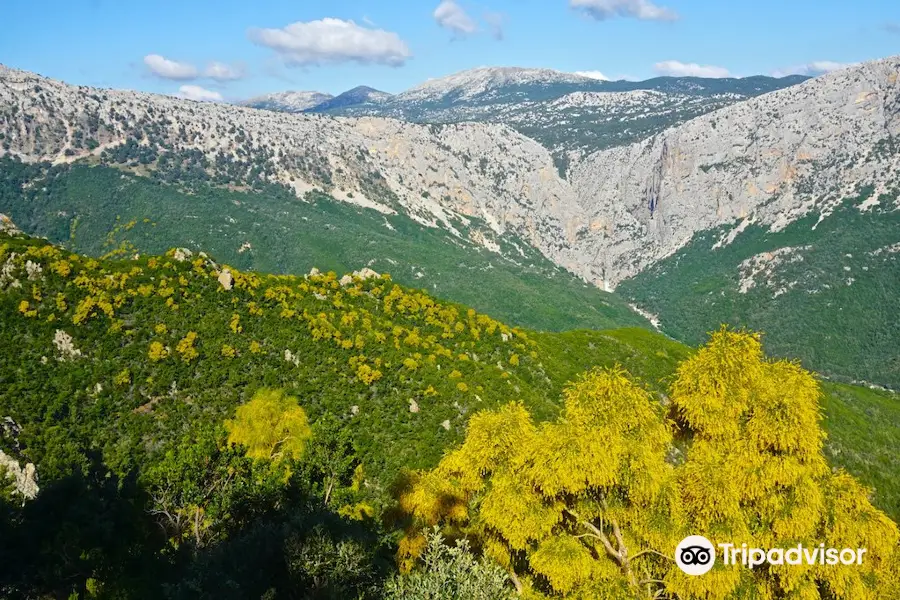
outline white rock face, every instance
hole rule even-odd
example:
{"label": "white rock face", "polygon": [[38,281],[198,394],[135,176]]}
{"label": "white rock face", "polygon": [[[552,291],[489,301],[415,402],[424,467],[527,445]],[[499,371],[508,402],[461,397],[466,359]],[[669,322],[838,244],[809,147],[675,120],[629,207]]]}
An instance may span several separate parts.
{"label": "white rock face", "polygon": [[589,157],[572,171],[572,183],[577,195],[572,228],[578,236],[556,256],[559,262],[576,266],[584,277],[614,284],[682,246],[697,231],[749,219],[778,230],[815,208],[825,208],[842,198],[855,196],[858,185],[874,184],[876,197],[895,181],[900,162],[900,154],[882,149],[900,134],[900,56],[832,73],[790,88],[770,93],[695,119],[638,144],[602,151]]}
{"label": "white rock face", "polygon": [[222,288],[228,291],[232,290],[234,282],[233,276],[228,269],[224,269],[219,275],[217,279]]}
{"label": "white rock face", "polygon": [[39,492],[39,488],[36,482],[36,469],[34,463],[27,463],[23,469],[17,461],[0,450],[0,474],[5,474],[6,478],[14,480],[14,487],[16,492],[28,500],[35,498]]}
{"label": "white rock face", "polygon": [[4,233],[8,235],[15,235],[21,233],[19,229],[15,225],[13,222],[7,215],[0,213],[0,233]]}
{"label": "white rock face", "polygon": [[376,279],[382,276],[372,269],[367,267],[363,268],[363,269],[353,272],[353,276],[358,278],[362,280],[366,280],[374,278]]}
{"label": "white rock face", "polygon": [[27,276],[29,281],[34,281],[40,279],[42,274],[42,268],[40,263],[36,263],[31,261],[32,260],[27,260],[25,265]]}
{"label": "white rock face", "polygon": [[64,331],[60,330],[56,330],[53,341],[57,351],[57,356],[60,361],[73,360],[83,355],[82,354],[81,350],[75,347],[72,337]]}
{"label": "white rock face", "polygon": [[293,354],[289,349],[285,349],[283,354],[284,356],[284,360],[293,364],[296,366],[299,366],[300,359],[299,355]]}
{"label": "white rock face", "polygon": [[183,262],[191,258],[193,255],[192,251],[186,248],[176,248],[173,254],[174,259],[179,262]]}
{"label": "white rock face", "polygon": [[800,247],[785,247],[755,255],[741,262],[739,266],[740,278],[739,293],[747,293],[759,284],[763,284],[771,288],[776,288],[775,279],[778,267],[783,264],[800,262],[804,261],[803,251],[808,250],[808,246]]}

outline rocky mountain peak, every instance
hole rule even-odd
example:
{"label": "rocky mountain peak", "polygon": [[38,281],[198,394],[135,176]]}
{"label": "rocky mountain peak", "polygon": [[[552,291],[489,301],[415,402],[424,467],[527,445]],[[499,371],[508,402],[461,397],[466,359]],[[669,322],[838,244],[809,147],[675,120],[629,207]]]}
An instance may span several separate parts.
{"label": "rocky mountain peak", "polygon": [[260,96],[249,99],[240,103],[242,105],[255,108],[261,108],[286,112],[302,112],[313,108],[333,98],[330,94],[313,91],[285,91]]}
{"label": "rocky mountain peak", "polygon": [[399,95],[401,99],[408,101],[417,100],[422,101],[436,99],[452,93],[460,99],[470,99],[505,86],[534,85],[547,85],[564,83],[592,85],[598,83],[594,79],[584,76],[547,69],[512,67],[482,67],[464,71],[444,77],[430,80]]}

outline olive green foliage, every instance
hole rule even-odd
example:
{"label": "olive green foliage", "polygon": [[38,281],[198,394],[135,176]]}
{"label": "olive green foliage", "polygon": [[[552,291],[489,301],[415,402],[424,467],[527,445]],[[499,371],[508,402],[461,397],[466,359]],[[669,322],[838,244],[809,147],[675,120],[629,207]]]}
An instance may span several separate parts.
{"label": "olive green foliage", "polygon": [[900,395],[851,385],[823,382],[824,395],[822,407],[827,433],[824,443],[824,451],[831,464],[843,467],[861,481],[873,489],[873,503],[900,523],[900,441]]}
{"label": "olive green foliage", "polygon": [[16,492],[13,478],[9,476],[9,474],[6,468],[0,465],[0,501],[13,502],[15,501]]}
{"label": "olive green foliage", "polygon": [[[24,164],[3,156],[0,160],[0,212],[9,215],[21,230],[65,245],[72,250],[99,256],[124,249],[160,254],[172,247],[182,246],[205,251],[238,268],[277,273],[307,273],[312,267],[344,273],[367,267],[390,273],[396,281],[472,307],[508,323],[542,330],[650,326],[615,295],[601,291],[551,263],[541,253],[511,234],[498,236],[475,217],[453,225],[464,235],[455,237],[441,229],[426,227],[401,214],[389,215],[337,201],[321,193],[309,193],[302,202],[292,192],[277,186],[241,192],[203,181],[179,179],[169,184],[156,178],[141,177],[107,166]],[[473,234],[496,240],[502,254],[491,252],[468,239]]]}
{"label": "olive green foliage", "polygon": [[[900,387],[900,280],[900,263],[897,252],[900,241],[900,211],[891,210],[896,194],[882,196],[880,204],[861,211],[857,206],[870,197],[873,191],[867,188],[856,198],[844,202],[828,214],[813,213],[774,233],[761,225],[750,225],[729,244],[713,249],[714,244],[728,233],[726,229],[701,232],[684,248],[631,279],[622,282],[616,291],[659,317],[665,332],[688,344],[699,344],[707,332],[724,323],[764,332],[766,348],[773,355],[800,358],[805,366],[846,382],[865,381],[895,388]],[[742,293],[742,277],[756,282]]]}
{"label": "olive green foliage", "polygon": [[385,598],[391,600],[511,600],[516,597],[508,577],[504,570],[494,563],[484,560],[478,561],[470,550],[467,540],[458,539],[455,546],[447,546],[437,527],[426,536],[426,545],[419,560],[421,567],[410,574],[396,576],[387,583]]}

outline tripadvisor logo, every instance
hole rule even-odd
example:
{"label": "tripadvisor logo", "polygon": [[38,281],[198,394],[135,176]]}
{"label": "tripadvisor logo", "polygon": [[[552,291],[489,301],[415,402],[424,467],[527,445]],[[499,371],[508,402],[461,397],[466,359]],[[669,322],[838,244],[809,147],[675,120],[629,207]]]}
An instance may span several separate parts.
{"label": "tripadvisor logo", "polygon": [[[833,566],[838,564],[847,565],[861,565],[866,549],[838,548],[826,548],[824,544],[813,547],[805,547],[801,544],[787,549],[781,548],[765,549],[750,547],[746,543],[740,546],[730,543],[721,543],[717,545],[721,552],[722,561],[726,565],[742,565],[751,569],[765,564],[772,565],[824,565]],[[716,553],[713,544],[703,536],[692,535],[687,537],[677,545],[675,555],[675,562],[682,571],[690,575],[702,575],[710,571],[715,563]]]}
{"label": "tripadvisor logo", "polygon": [[675,561],[679,568],[688,575],[703,575],[712,569],[715,561],[715,550],[712,543],[706,537],[695,535],[691,535],[682,540],[677,546],[675,554]]}

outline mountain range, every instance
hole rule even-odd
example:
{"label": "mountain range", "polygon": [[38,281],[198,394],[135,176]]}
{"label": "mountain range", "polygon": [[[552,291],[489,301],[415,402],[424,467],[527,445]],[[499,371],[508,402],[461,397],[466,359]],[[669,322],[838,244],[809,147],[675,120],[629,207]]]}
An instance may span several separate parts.
{"label": "mountain range", "polygon": [[367,86],[358,86],[336,96],[326,93],[307,91],[290,91],[268,94],[252,98],[238,103],[238,105],[261,109],[292,113],[301,112],[325,112],[363,105],[377,105],[388,101],[392,95]]}
{"label": "mountain range", "polygon": [[309,91],[284,91],[255,97],[239,103],[241,105],[259,109],[274,110],[291,113],[303,112],[312,109],[334,98],[331,94]]}
{"label": "mountain range", "polygon": [[[377,116],[422,123],[452,123],[474,121],[504,124],[540,142],[550,149],[563,172],[572,159],[600,149],[636,140],[688,119],[751,97],[800,83],[809,78],[795,75],[779,78],[760,76],[741,78],[708,79],[693,77],[661,77],[643,81],[603,81],[582,75],[551,70],[513,67],[482,67],[430,80],[394,96],[362,85],[334,97],[313,92],[284,92],[244,101],[241,105],[280,111],[324,113],[336,116]],[[320,101],[300,103],[293,99],[293,93],[305,100],[314,96]]]}
{"label": "mountain range", "polygon": [[[881,227],[867,261],[854,266],[877,283],[872,300],[888,312],[897,309],[895,230],[888,226],[896,203],[897,139],[900,134],[899,58],[888,58],[808,80],[763,78],[707,80],[661,78],[644,82],[604,82],[569,74],[527,69],[481,69],[430,82],[390,98],[361,89],[362,105],[338,102],[324,113],[281,114],[242,106],[197,103],[160,96],[72,86],[13,69],[0,70],[0,126],[3,154],[30,163],[101,165],[182,188],[200,183],[256,193],[274,185],[296,199],[329,198],[387,219],[402,217],[448,241],[513,265],[532,251],[601,290],[622,289],[626,299],[661,317],[662,330],[693,338],[707,325],[669,308],[706,294],[743,295],[752,272],[776,273],[818,243],[843,214],[864,214],[871,222],[852,221],[855,227]],[[900,383],[900,368],[889,344],[897,325],[868,317],[864,306],[845,306],[831,280],[849,265],[825,262],[822,285],[787,278],[778,297],[796,324],[784,332],[772,331],[767,339],[778,349],[780,335],[803,347],[797,355],[824,372],[851,379],[867,352],[880,352],[885,362],[867,373],[866,380],[888,385]],[[698,247],[721,257],[762,230],[772,237],[811,220],[801,249],[773,238],[757,251],[721,267],[728,276],[679,288],[675,299],[642,292],[629,282],[656,268],[654,281],[665,283],[681,253]],[[813,299],[830,318],[839,315],[867,340],[848,355],[822,359],[801,318]],[[39,214],[11,194],[1,208],[26,230],[62,212],[69,229],[78,217],[49,202]],[[748,320],[746,312],[733,308],[711,313],[717,319],[768,329],[769,319]],[[597,133],[588,142],[571,134],[575,115],[585,118],[577,127]],[[228,205],[211,197],[209,205],[227,216]],[[248,239],[256,255],[271,251]],[[43,169],[37,178],[57,177],[56,171]],[[292,223],[283,223],[285,236],[292,236]],[[538,124],[541,133],[522,134]],[[707,248],[699,241],[716,235]]]}

